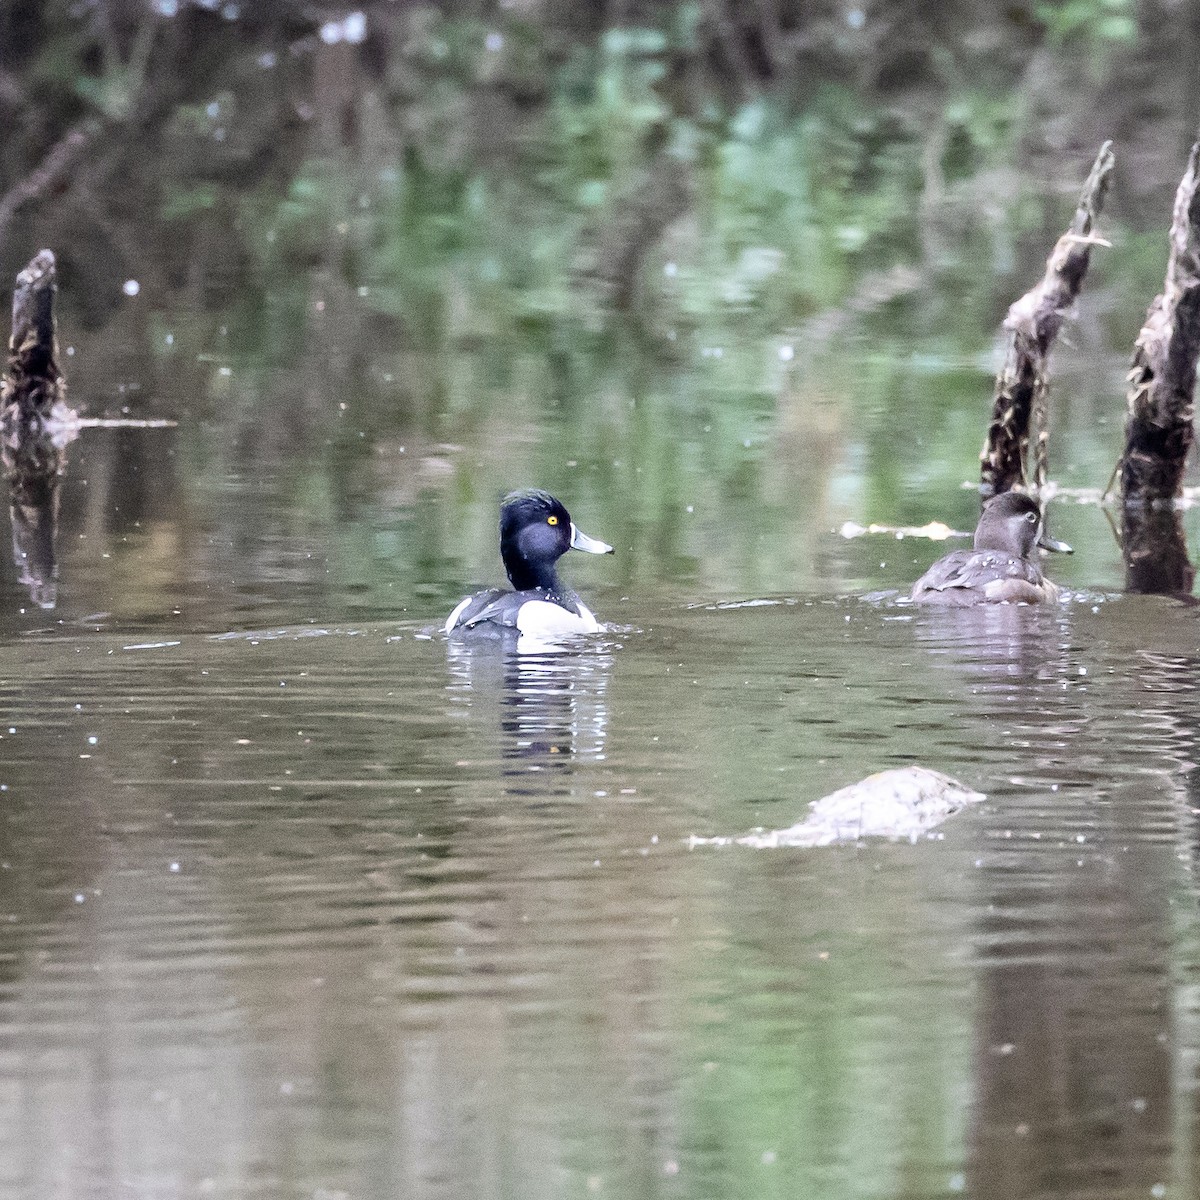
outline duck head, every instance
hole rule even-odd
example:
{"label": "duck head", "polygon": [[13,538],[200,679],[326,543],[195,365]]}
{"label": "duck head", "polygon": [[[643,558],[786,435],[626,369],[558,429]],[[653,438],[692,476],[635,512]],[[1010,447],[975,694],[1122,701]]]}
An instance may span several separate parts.
{"label": "duck head", "polygon": [[564,505],[547,492],[531,489],[511,493],[502,502],[500,518],[501,553],[509,580],[516,591],[538,588],[554,590],[557,585],[555,563],[567,550],[574,549],[593,554],[612,554],[612,547],[577,530]]}
{"label": "duck head", "polygon": [[1051,537],[1046,533],[1041,508],[1034,499],[1023,493],[1009,491],[993,497],[984,504],[974,537],[974,549],[979,550],[994,550],[1025,559],[1031,557],[1037,545],[1054,552],[1072,553],[1072,547]]}

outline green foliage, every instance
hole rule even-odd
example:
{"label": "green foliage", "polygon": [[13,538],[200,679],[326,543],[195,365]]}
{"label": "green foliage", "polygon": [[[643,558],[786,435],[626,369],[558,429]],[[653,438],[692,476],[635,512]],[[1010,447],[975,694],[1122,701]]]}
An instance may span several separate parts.
{"label": "green foliage", "polygon": [[1114,52],[1135,43],[1138,31],[1135,0],[1048,0],[1035,6],[1035,14],[1045,27],[1052,45],[1077,54],[1083,52],[1091,74],[1097,81],[1103,76]]}
{"label": "green foliage", "polygon": [[171,187],[160,211],[163,220],[168,221],[186,219],[215,208],[219,198],[218,190],[212,184],[203,184],[193,187]]}
{"label": "green foliage", "polygon": [[1136,7],[1133,0],[1060,0],[1036,4],[1035,12],[1037,17],[1045,26],[1053,42],[1063,44],[1076,40],[1098,43],[1132,43],[1137,35]]}

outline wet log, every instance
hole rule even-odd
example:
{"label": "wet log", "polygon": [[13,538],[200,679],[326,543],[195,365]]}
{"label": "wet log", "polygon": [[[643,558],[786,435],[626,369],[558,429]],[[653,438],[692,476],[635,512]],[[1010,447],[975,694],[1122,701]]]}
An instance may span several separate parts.
{"label": "wet log", "polygon": [[1104,243],[1092,232],[1104,202],[1114,162],[1111,142],[1103,143],[1082,192],[1072,225],[1059,239],[1049,257],[1043,280],[1010,307],[1004,325],[1008,338],[1005,361],[996,381],[992,415],[981,457],[981,493],[985,498],[1022,485],[1037,491],[1046,481],[1048,433],[1046,417],[1049,351],[1070,308],[1076,300],[1089,265],[1091,246]]}
{"label": "wet log", "polygon": [[1200,338],[1200,144],[1193,145],[1187,169],[1176,194],[1170,233],[1170,249],[1163,290],[1151,306],[1135,346],[1128,378],[1126,444],[1120,464],[1122,500],[1122,540],[1127,590],[1140,593],[1190,594],[1196,574],[1188,556],[1181,512],[1176,502],[1182,494],[1185,461],[1194,438],[1194,394]]}
{"label": "wet log", "polygon": [[13,303],[13,321],[6,375],[0,386],[0,457],[8,480],[14,563],[21,583],[28,588],[32,600],[43,609],[55,607],[57,574],[56,539],[65,456],[57,431],[62,416],[69,413],[65,404],[65,382],[58,368],[54,309],[56,269],[53,253],[43,249],[17,277]]}
{"label": "wet log", "polygon": [[1152,304],[1136,344],[1129,374],[1126,446],[1121,465],[1122,496],[1126,508],[1173,501],[1181,495],[1184,464],[1193,439],[1195,379],[1200,342],[1200,142],[1192,147],[1188,167],[1176,195],[1170,234],[1170,250],[1163,291]]}
{"label": "wet log", "polygon": [[17,276],[12,309],[12,333],[10,339],[6,378],[0,388],[0,410],[7,421],[13,410],[22,416],[48,416],[55,403],[65,399],[65,383],[57,365],[57,354],[54,303],[56,291],[56,263],[52,251],[42,249]]}

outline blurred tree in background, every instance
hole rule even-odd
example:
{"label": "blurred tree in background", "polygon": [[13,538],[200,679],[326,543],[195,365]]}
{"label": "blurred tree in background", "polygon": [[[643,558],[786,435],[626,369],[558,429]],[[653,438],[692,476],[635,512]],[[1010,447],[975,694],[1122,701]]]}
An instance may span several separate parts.
{"label": "blurred tree in background", "polygon": [[1200,90],[1188,86],[1200,46],[1200,12],[1177,0],[1036,0],[999,6],[894,0],[612,0],[451,0],[438,6],[382,1],[352,9],[292,0],[12,0],[0,10],[0,243],[7,277],[39,239],[58,246],[65,274],[139,278],[143,287],[205,295],[246,272],[264,288],[278,288],[299,267],[325,266],[376,312],[427,343],[573,319],[593,327],[623,309],[658,336],[717,318],[777,329],[836,306],[858,290],[869,308],[921,285],[931,274],[963,268],[1011,276],[1016,232],[1057,215],[1041,212],[1031,181],[1069,195],[1100,140],[1113,134],[1126,163],[1124,211],[1149,195],[1159,223],[1198,115]]}

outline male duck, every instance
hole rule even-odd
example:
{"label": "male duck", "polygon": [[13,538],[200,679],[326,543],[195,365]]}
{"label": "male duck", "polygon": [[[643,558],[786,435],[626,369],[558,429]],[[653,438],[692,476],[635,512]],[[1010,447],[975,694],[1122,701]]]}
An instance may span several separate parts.
{"label": "male duck", "polygon": [[493,589],[465,598],[453,609],[445,624],[446,633],[463,633],[475,629],[515,629],[521,633],[548,637],[597,632],[601,625],[575,592],[561,583],[556,570],[557,560],[570,548],[593,554],[612,554],[614,548],[579,531],[562,503],[544,491],[532,489],[513,492],[502,501],[500,516],[500,551],[513,590]]}
{"label": "male duck", "polygon": [[1044,577],[1036,557],[1038,545],[1053,551],[1071,552],[1071,547],[1048,536],[1044,531],[1042,513],[1036,501],[1024,494],[1010,491],[991,498],[984,504],[974,536],[974,549],[954,551],[935,562],[913,587],[912,598],[916,603],[964,606],[986,603],[1027,603],[1053,602],[1058,596],[1058,587]]}

